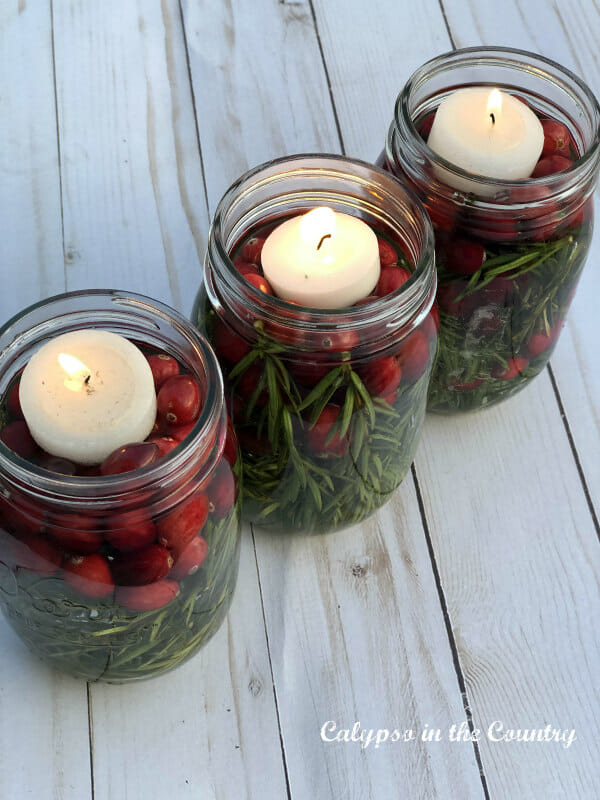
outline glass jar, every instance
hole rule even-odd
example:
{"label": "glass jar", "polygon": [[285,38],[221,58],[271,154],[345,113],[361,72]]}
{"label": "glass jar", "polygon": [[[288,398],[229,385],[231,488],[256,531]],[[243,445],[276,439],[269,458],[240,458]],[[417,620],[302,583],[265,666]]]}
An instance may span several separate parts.
{"label": "glass jar", "polygon": [[[558,338],[588,252],[592,230],[592,194],[598,174],[600,109],[591,91],[579,78],[557,64],[535,54],[502,48],[468,48],[443,55],[426,63],[413,74],[398,97],[384,152],[377,162],[408,183],[424,202],[434,226],[441,324],[438,356],[431,380],[428,409],[440,412],[468,411],[494,404],[520,390],[545,367]],[[548,176],[512,181],[485,178],[460,169],[433,152],[425,142],[437,107],[446,96],[463,86],[498,87],[526,102],[541,119],[550,118],[566,126],[572,138],[567,149],[573,164]],[[553,169],[570,161],[553,162]]]}
{"label": "glass jar", "polygon": [[[336,156],[301,155],[267,163],[247,173],[226,192],[218,207],[210,230],[203,285],[196,300],[192,318],[213,345],[223,370],[232,419],[240,442],[243,466],[243,516],[264,527],[287,531],[326,532],[359,522],[382,505],[401,482],[414,457],[425,410],[427,387],[438,334],[435,317],[431,312],[435,291],[432,226],[416,197],[389,174],[365,163]],[[394,292],[361,305],[332,310],[303,307],[262,292],[240,274],[233,260],[237,247],[258,231],[265,233],[285,220],[321,206],[358,217],[394,246],[411,273],[406,283]]]}
{"label": "glass jar", "polygon": [[188,659],[217,631],[229,607],[236,582],[239,558],[240,518],[235,475],[236,445],[228,431],[222,381],[214,354],[190,323],[165,305],[136,294],[100,290],[60,295],[26,309],[0,329],[0,383],[1,413],[6,419],[8,392],[36,349],[48,339],[69,331],[98,327],[125,336],[139,346],[168,353],[203,386],[204,404],[196,424],[179,446],[153,464],[117,475],[74,476],[46,470],[23,458],[0,442],[0,605],[8,621],[32,651],[57,668],[90,681],[126,682],[161,674]]}

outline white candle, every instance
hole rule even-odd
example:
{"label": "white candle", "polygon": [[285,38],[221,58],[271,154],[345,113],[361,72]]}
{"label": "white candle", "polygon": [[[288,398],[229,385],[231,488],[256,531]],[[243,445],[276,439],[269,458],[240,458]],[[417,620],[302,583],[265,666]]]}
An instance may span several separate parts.
{"label": "white candle", "polygon": [[124,337],[104,330],[86,329],[60,335],[45,344],[33,355],[22,374],[19,393],[23,414],[33,437],[40,447],[52,455],[63,457],[80,464],[99,464],[116,448],[131,442],[143,441],[152,429],[156,414],[156,395],[150,366],[141,351]]}
{"label": "white candle", "polygon": [[323,207],[314,209],[306,214],[289,219],[277,227],[267,238],[261,253],[263,273],[278,297],[313,308],[340,308],[348,306],[369,295],[375,287],[379,278],[380,266],[377,238],[370,226],[358,218]]}
{"label": "white candle", "polygon": [[[442,100],[437,110],[428,140],[429,147],[448,161],[471,173],[494,179],[519,180],[530,176],[540,156],[544,141],[543,128],[538,118],[529,107],[515,97],[499,90],[482,87],[468,87],[456,91]],[[436,171],[440,180],[459,190],[491,196],[496,190],[483,190],[480,184],[460,178],[439,167]]]}

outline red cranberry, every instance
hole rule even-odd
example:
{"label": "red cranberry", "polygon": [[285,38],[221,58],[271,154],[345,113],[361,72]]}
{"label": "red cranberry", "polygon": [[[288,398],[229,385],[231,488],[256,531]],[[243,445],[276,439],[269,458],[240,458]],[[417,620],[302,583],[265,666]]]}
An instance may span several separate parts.
{"label": "red cranberry", "polygon": [[265,278],[259,274],[248,272],[243,276],[247,282],[251,284],[262,292],[268,295],[273,295],[273,292],[271,286]]}
{"label": "red cranberry", "polygon": [[337,433],[328,441],[330,433],[339,415],[341,408],[332,404],[327,404],[314,424],[308,428],[307,435],[309,446],[316,455],[323,454],[327,454],[344,455],[347,449],[347,438],[341,439]]}
{"label": "red cranberry", "polygon": [[151,464],[157,460],[159,452],[159,448],[156,444],[149,442],[143,442],[141,443],[131,443],[117,449],[106,458],[100,466],[100,473],[105,476],[119,474],[142,468]]}
{"label": "red cranberry", "polygon": [[230,419],[228,417],[227,422],[227,430],[223,453],[223,456],[228,463],[233,467],[237,461],[238,451],[238,442],[236,432]]}
{"label": "red cranberry", "polygon": [[464,239],[456,239],[449,244],[445,251],[446,260],[445,265],[451,272],[462,275],[471,275],[480,270],[484,262],[486,256],[485,249],[480,243]]}
{"label": "red cranberry", "polygon": [[236,269],[240,274],[244,276],[249,273],[253,273],[259,275],[261,274],[259,269],[257,265],[242,258],[238,256],[234,260],[233,262]]}
{"label": "red cranberry", "polygon": [[64,555],[54,544],[45,537],[29,533],[24,533],[11,540],[9,557],[16,566],[26,569],[41,575],[47,576],[56,573]]}
{"label": "red cranberry", "polygon": [[375,290],[376,294],[380,297],[387,295],[395,291],[405,284],[410,278],[412,274],[405,269],[397,267],[386,267],[381,270],[379,279]]}
{"label": "red cranberry", "polygon": [[165,578],[159,581],[143,586],[117,587],[115,594],[115,602],[119,605],[133,611],[151,611],[164,607],[177,597],[180,591],[179,582]]}
{"label": "red cranberry", "polygon": [[289,369],[295,380],[307,387],[312,388],[318,384],[329,372],[332,367],[331,363],[303,361],[289,364]]}
{"label": "red cranberry", "polygon": [[4,426],[0,432],[0,440],[11,450],[23,458],[29,459],[37,450],[37,444],[33,438],[25,421],[17,420]]}
{"label": "red cranberry", "polygon": [[212,342],[215,350],[218,356],[234,364],[241,360],[250,350],[250,345],[246,342],[225,323],[220,318],[216,318],[214,323],[212,335]]}
{"label": "red cranberry", "polygon": [[151,544],[146,547],[132,552],[120,554],[114,558],[111,567],[117,585],[136,586],[152,583],[166,577],[174,563],[173,557],[167,549],[157,544]]}
{"label": "red cranberry", "polygon": [[360,372],[361,377],[370,395],[375,396],[384,396],[393,394],[400,384],[402,376],[402,369],[395,357],[390,356],[380,358],[373,360],[362,368]]}
{"label": "red cranberry", "polygon": [[[241,377],[236,387],[236,391],[244,398],[248,400],[252,397],[263,375],[263,368],[255,362],[247,369]],[[259,393],[255,403],[260,406],[266,405],[268,401],[268,395],[266,389],[262,389]]]}
{"label": "red cranberry", "polygon": [[203,528],[209,513],[209,501],[206,494],[198,492],[165,515],[156,523],[159,543],[179,554],[186,546]]}
{"label": "red cranberry", "polygon": [[532,178],[543,177],[560,172],[569,168],[573,163],[570,159],[560,155],[552,155],[540,159],[533,171]]}
{"label": "red cranberry", "polygon": [[510,380],[521,374],[528,365],[528,360],[519,356],[508,359],[506,368],[499,367],[492,371],[493,378],[494,377],[501,380]]}
{"label": "red cranberry", "polygon": [[103,543],[103,537],[98,529],[97,520],[83,514],[65,513],[53,513],[48,517],[47,531],[52,540],[70,553],[79,554],[87,554],[96,553],[101,547]]}
{"label": "red cranberry", "polygon": [[191,432],[196,425],[196,421],[181,425],[171,425],[167,426],[167,434],[163,438],[175,440],[177,444],[183,441]]}
{"label": "red cranberry", "polygon": [[110,545],[121,552],[131,552],[145,547],[153,542],[156,537],[156,528],[149,515],[143,511],[133,510],[118,513],[111,516],[107,519],[107,529],[104,533],[104,537]]}
{"label": "red cranberry", "polygon": [[433,111],[426,115],[419,121],[418,126],[418,130],[419,134],[424,141],[427,141],[432,128],[436,113],[437,112]]}
{"label": "red cranberry", "polygon": [[475,304],[472,295],[458,299],[465,289],[465,282],[458,280],[447,285],[439,287],[437,293],[437,301],[440,308],[446,313],[456,318],[465,319],[471,315]]}
{"label": "red cranberry", "polygon": [[476,390],[478,388],[483,384],[483,378],[476,378],[471,381],[460,383],[454,383],[450,384],[448,388],[452,391],[463,393]]}
{"label": "red cranberry", "polygon": [[378,238],[378,244],[380,264],[382,268],[396,266],[398,259],[398,255],[396,250],[390,242],[382,238]]}
{"label": "red cranberry", "polygon": [[553,119],[545,119],[540,121],[544,132],[544,142],[541,157],[556,155],[564,156],[569,158],[571,153],[570,147],[571,139],[569,131],[565,125]]}
{"label": "red cranberry", "polygon": [[207,492],[209,500],[209,511],[218,519],[223,519],[230,511],[235,503],[236,493],[236,484],[235,477],[227,461],[222,460],[218,465],[212,477],[208,486]]}
{"label": "red cranberry", "polygon": [[402,345],[397,357],[402,369],[403,379],[408,381],[413,382],[423,375],[429,365],[430,357],[429,341],[423,332],[417,329],[409,335]]}
{"label": "red cranberry", "polygon": [[168,379],[162,386],[157,397],[157,406],[158,412],[169,424],[180,425],[194,421],[199,415],[202,405],[202,397],[198,382],[191,375],[178,375]]}
{"label": "red cranberry", "polygon": [[208,549],[208,545],[205,539],[201,536],[197,536],[188,544],[180,555],[171,571],[170,576],[178,580],[183,580],[197,571],[205,560]]}
{"label": "red cranberry", "polygon": [[[169,435],[164,435],[166,436],[154,437],[146,440],[157,445],[159,450],[158,457],[160,459],[167,455],[179,444],[179,440]],[[190,426],[193,427],[194,423],[190,423]]]}
{"label": "red cranberry", "polygon": [[43,531],[45,527],[45,513],[40,509],[38,505],[19,492],[13,491],[10,499],[5,497],[0,492],[0,511],[5,522],[9,529],[14,533],[19,535],[25,533],[37,534]]}
{"label": "red cranberry", "polygon": [[72,476],[78,473],[78,468],[76,464],[67,459],[51,455],[43,451],[37,459],[37,464],[42,468],[49,471],[68,476]]}
{"label": "red cranberry", "polygon": [[261,237],[252,237],[245,242],[241,251],[241,256],[247,261],[256,264],[260,264],[261,254],[265,241],[265,239]]}
{"label": "red cranberry", "polygon": [[13,419],[21,420],[24,418],[20,402],[19,392],[20,386],[20,378],[11,387],[8,394],[7,403],[7,407],[10,414]]}
{"label": "red cranberry", "polygon": [[544,333],[536,333],[532,335],[527,343],[527,351],[530,357],[534,358],[540,355],[546,351],[554,341],[554,332],[551,330],[548,334]]}
{"label": "red cranberry", "polygon": [[353,306],[362,306],[378,300],[379,296],[375,294],[372,294],[355,302]]}
{"label": "red cranberry", "polygon": [[440,314],[438,305],[435,300],[428,315],[425,319],[421,327],[427,338],[431,341],[436,337],[440,327]]}
{"label": "red cranberry", "polygon": [[106,597],[114,591],[114,584],[108,560],[100,554],[92,554],[80,556],[71,556],[64,561],[63,566],[65,582],[78,592],[87,596],[99,599]]}
{"label": "red cranberry", "polygon": [[146,356],[152,372],[155,388],[158,391],[164,382],[171,377],[179,374],[179,365],[176,359],[165,353],[155,353]]}

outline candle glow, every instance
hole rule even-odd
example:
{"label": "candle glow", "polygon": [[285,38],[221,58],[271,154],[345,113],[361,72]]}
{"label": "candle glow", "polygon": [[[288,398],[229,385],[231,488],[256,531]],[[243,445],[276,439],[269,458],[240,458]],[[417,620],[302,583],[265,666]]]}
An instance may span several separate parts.
{"label": "candle glow", "polygon": [[66,372],[68,377],[64,379],[64,386],[71,391],[81,391],[86,384],[88,384],[91,378],[91,370],[81,361],[74,356],[64,353],[59,353],[57,360],[62,369]]}

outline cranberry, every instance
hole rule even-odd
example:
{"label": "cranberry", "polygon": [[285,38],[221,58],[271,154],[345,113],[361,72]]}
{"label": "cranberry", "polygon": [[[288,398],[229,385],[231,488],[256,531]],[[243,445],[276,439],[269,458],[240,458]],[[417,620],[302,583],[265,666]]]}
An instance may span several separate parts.
{"label": "cranberry", "polygon": [[463,393],[476,390],[478,388],[483,384],[483,378],[476,378],[471,381],[460,383],[454,383],[450,384],[448,388],[452,391]]}
{"label": "cranberry", "polygon": [[434,340],[440,328],[440,314],[438,305],[435,300],[428,315],[421,326],[424,333],[430,341]]}
{"label": "cranberry", "polygon": [[507,360],[507,368],[499,367],[492,371],[493,378],[494,377],[501,380],[509,380],[521,374],[528,365],[528,360],[522,357],[517,356]]}
{"label": "cranberry", "polygon": [[442,199],[437,200],[429,199],[426,203],[426,210],[435,229],[442,231],[449,232],[453,230],[457,221],[457,214],[456,210],[452,204]]}
{"label": "cranberry", "polygon": [[397,267],[386,267],[381,270],[379,279],[375,290],[376,294],[380,297],[387,295],[395,291],[405,284],[410,278],[412,274],[405,269]]}
{"label": "cranberry", "polygon": [[205,539],[201,536],[196,536],[185,548],[179,556],[170,574],[173,579],[182,580],[198,571],[206,557],[208,549],[208,545]]}
{"label": "cranberry", "polygon": [[167,426],[167,434],[163,438],[175,440],[176,444],[182,442],[191,432],[197,423],[195,421],[181,425],[171,425]]}
{"label": "cranberry", "polygon": [[159,448],[156,444],[149,442],[143,442],[141,443],[131,443],[115,450],[104,460],[100,466],[100,473],[105,476],[119,474],[142,468],[151,464],[157,460],[159,452]]}
{"label": "cranberry", "polygon": [[48,533],[52,540],[70,553],[81,554],[89,554],[97,552],[103,544],[103,537],[98,528],[97,521],[87,515],[65,512],[63,513],[53,513],[49,515],[47,529]]}
{"label": "cranberry", "polygon": [[228,417],[227,422],[227,432],[223,452],[223,456],[228,463],[233,467],[237,461],[238,451],[238,442],[236,432],[230,419]]}
{"label": "cranberry", "polygon": [[384,239],[378,237],[378,244],[380,264],[382,268],[396,266],[398,259],[398,255],[396,250],[391,243]]}
{"label": "cranberry", "polygon": [[[159,450],[158,457],[160,459],[167,455],[178,445],[180,440],[170,435],[164,435],[166,436],[154,437],[146,440],[157,445]],[[194,423],[190,423],[191,427],[193,427]]]}
{"label": "cranberry", "polygon": [[546,351],[554,341],[554,332],[551,330],[548,334],[544,333],[537,333],[532,335],[527,343],[527,351],[530,357],[534,358],[540,355]]}
{"label": "cranberry", "polygon": [[0,432],[0,440],[11,450],[23,458],[29,459],[37,450],[37,444],[33,438],[25,421],[17,420],[4,426]]}
{"label": "cranberry", "polygon": [[165,578],[161,580],[144,586],[118,587],[115,593],[115,602],[119,605],[133,611],[152,611],[163,607],[176,598],[180,591],[179,582]]}
{"label": "cranberry", "polygon": [[[236,391],[244,398],[248,400],[252,397],[263,375],[263,368],[255,362],[247,369],[241,377],[236,387]],[[262,389],[259,393],[255,403],[260,406],[266,405],[268,401],[268,395],[266,389]]]}
{"label": "cranberry", "polygon": [[176,359],[165,353],[155,353],[146,356],[148,362],[152,372],[155,388],[158,391],[164,382],[171,377],[179,374],[179,365]]}
{"label": "cranberry", "polygon": [[207,491],[209,500],[209,511],[218,519],[223,519],[230,511],[235,503],[236,493],[236,484],[235,477],[227,461],[222,460],[218,465],[209,483]]}
{"label": "cranberry", "polygon": [[97,554],[79,556],[71,556],[64,561],[63,566],[65,582],[78,592],[87,596],[99,599],[106,597],[114,591],[114,584],[108,560],[103,555]]}
{"label": "cranberry", "polygon": [[191,422],[197,419],[202,406],[202,398],[199,384],[191,375],[178,375],[168,379],[162,386],[157,397],[157,404],[158,414],[164,418],[169,424],[179,425]]}
{"label": "cranberry", "polygon": [[340,439],[339,434],[335,434],[330,441],[327,441],[331,431],[339,415],[341,408],[332,404],[327,404],[314,424],[308,428],[307,434],[309,446],[316,455],[323,454],[327,454],[344,455],[347,449],[347,438]]}
{"label": "cranberry", "polygon": [[165,515],[156,523],[159,543],[175,551],[176,554],[182,552],[186,546],[203,528],[208,516],[209,502],[207,495],[198,491],[185,501],[179,504],[176,508]]}
{"label": "cranberry", "polygon": [[220,318],[216,318],[214,323],[212,335],[212,342],[215,350],[218,356],[234,364],[241,360],[250,350],[250,345],[236,333],[224,322]]}
{"label": "cranberry", "polygon": [[46,470],[67,476],[72,476],[78,473],[78,468],[76,464],[67,459],[51,455],[43,451],[37,459],[37,465]]}
{"label": "cranberry", "polygon": [[552,155],[540,159],[533,171],[532,176],[534,178],[546,176],[560,172],[569,168],[573,164],[572,160],[560,155]]}
{"label": "cranberry", "polygon": [[441,309],[448,314],[454,317],[464,319],[468,318],[471,314],[475,305],[472,295],[459,299],[457,299],[465,289],[465,282],[457,280],[447,285],[439,287],[437,293],[437,301]]}
{"label": "cranberry", "polygon": [[307,387],[312,388],[318,384],[329,372],[332,367],[330,363],[303,360],[302,362],[289,364],[289,371],[297,381]]}
{"label": "cranberry", "polygon": [[131,552],[145,547],[153,542],[156,537],[156,528],[149,515],[145,511],[132,510],[114,514],[107,519],[107,529],[104,533],[104,537],[109,544],[120,552]]}
{"label": "cranberry", "polygon": [[550,119],[543,119],[541,123],[544,133],[544,142],[541,157],[556,155],[564,156],[569,158],[571,152],[570,148],[571,140],[570,134],[566,126],[556,120]]}
{"label": "cranberry", "polygon": [[245,242],[241,250],[241,256],[248,262],[256,264],[260,264],[261,254],[265,241],[265,239],[261,237],[252,237]]}
{"label": "cranberry", "polygon": [[33,502],[21,493],[14,490],[10,498],[6,498],[0,492],[0,510],[5,523],[12,532],[17,534],[28,533],[36,534],[42,532],[45,526],[45,513]]}
{"label": "cranberry", "polygon": [[117,585],[136,586],[152,583],[166,577],[174,563],[173,557],[167,549],[157,544],[151,544],[144,548],[133,552],[119,554],[114,558],[111,567]]}
{"label": "cranberry", "polygon": [[13,419],[21,420],[24,418],[20,402],[19,392],[20,386],[20,378],[11,387],[8,394],[7,405],[8,410]]}
{"label": "cranberry", "polygon": [[260,275],[260,271],[257,265],[244,259],[241,257],[236,257],[233,262],[236,269],[242,276],[244,276],[249,273]]}
{"label": "cranberry", "polygon": [[456,239],[447,246],[445,253],[445,265],[451,272],[462,275],[471,275],[480,270],[484,262],[486,255],[485,248],[480,243],[464,239]]}
{"label": "cranberry", "polygon": [[266,279],[259,274],[248,272],[243,276],[247,282],[248,282],[257,289],[264,293],[268,295],[274,295],[273,291],[270,285]]}
{"label": "cranberry", "polygon": [[403,343],[397,357],[402,370],[403,379],[413,382],[423,375],[429,365],[430,357],[429,341],[425,335],[421,330],[416,330],[409,335]]}
{"label": "cranberry", "polygon": [[369,295],[369,296],[362,298],[354,303],[354,306],[359,306],[366,305],[379,299],[378,295],[374,294]]}
{"label": "cranberry", "polygon": [[436,113],[437,112],[433,111],[426,115],[419,121],[418,126],[418,130],[419,134],[424,141],[427,141],[432,128]]}
{"label": "cranberry", "polygon": [[360,375],[370,395],[375,396],[384,396],[393,394],[400,384],[402,376],[402,369],[395,357],[390,356],[380,358],[373,360],[360,370]]}

